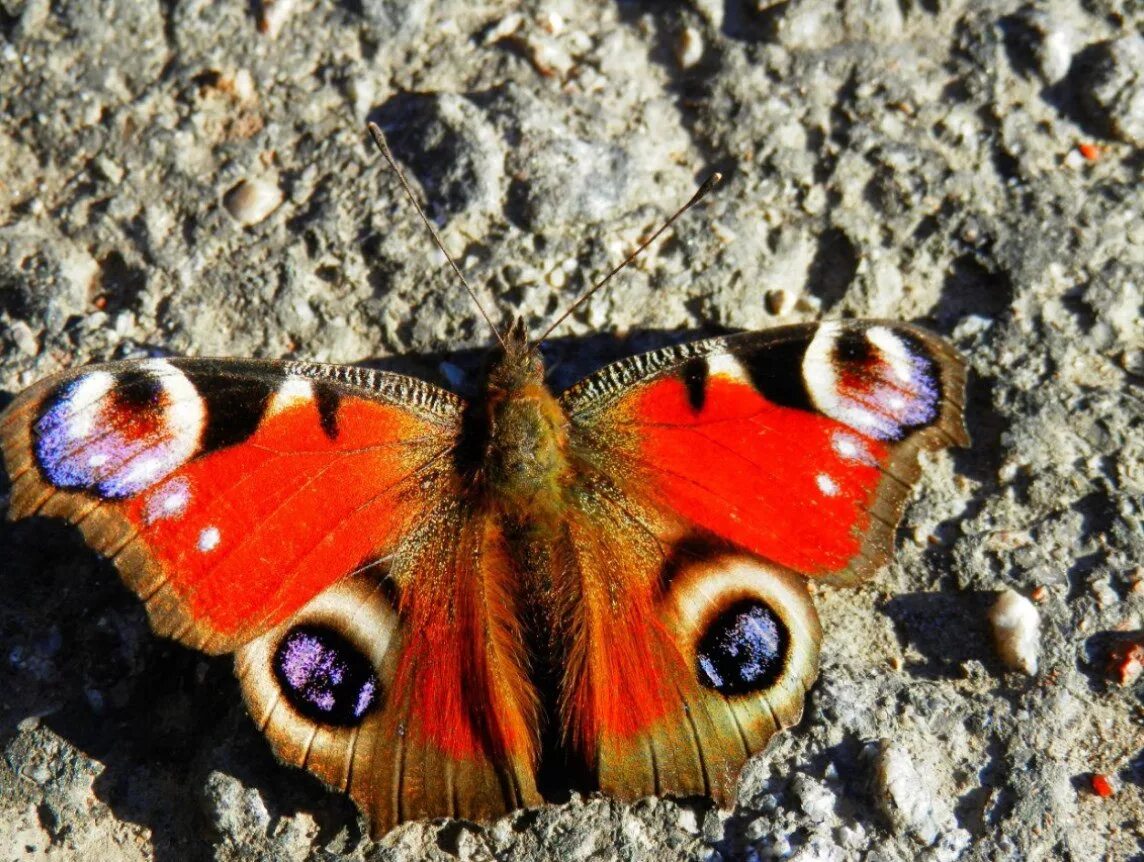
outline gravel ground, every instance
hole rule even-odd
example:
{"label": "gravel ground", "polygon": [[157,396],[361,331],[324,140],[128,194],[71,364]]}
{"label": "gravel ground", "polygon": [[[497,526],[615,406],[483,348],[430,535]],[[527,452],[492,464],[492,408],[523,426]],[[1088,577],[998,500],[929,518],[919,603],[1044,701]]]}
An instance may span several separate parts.
{"label": "gravel ground", "polygon": [[[689,3],[316,0],[155,2],[0,0],[0,405],[41,375],[90,360],[172,353],[385,361],[447,379],[470,364],[489,334],[425,237],[364,133],[367,118],[381,123],[482,295],[502,315],[520,312],[535,331],[716,168],[728,174],[724,188],[567,325],[555,349],[563,376],[677,336],[845,315],[915,319],[953,338],[973,368],[967,420],[974,447],[933,459],[900,530],[896,560],[864,589],[817,592],[824,633],[822,672],[802,722],[746,767],[732,812],[697,801],[580,799],[492,823],[419,822],[371,843],[350,802],[277,762],[243,711],[228,660],[210,660],[150,635],[141,607],[74,532],[50,521],[0,525],[0,860],[374,860],[453,859],[1144,860],[1144,682],[1132,680],[1131,645],[1144,645],[1144,450],[1142,289],[1144,285],[1144,10],[1137,0],[1054,0],[1033,4],[960,0],[693,0]],[[1036,673],[1010,669],[993,643],[988,611],[1006,589],[1031,598],[1040,616]]]}

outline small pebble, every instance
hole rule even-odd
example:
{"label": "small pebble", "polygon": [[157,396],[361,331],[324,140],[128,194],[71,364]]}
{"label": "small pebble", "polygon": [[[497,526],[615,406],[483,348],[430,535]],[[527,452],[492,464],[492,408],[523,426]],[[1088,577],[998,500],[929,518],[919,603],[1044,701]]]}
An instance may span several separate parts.
{"label": "small pebble", "polygon": [[261,12],[258,23],[259,32],[270,38],[275,38],[281,30],[296,5],[296,0],[261,0]]}
{"label": "small pebble", "polygon": [[1119,596],[1106,578],[1091,583],[1090,589],[1096,601],[1098,607],[1103,610],[1115,605],[1119,602]]}
{"label": "small pebble", "polygon": [[557,12],[551,10],[540,15],[538,19],[538,23],[543,30],[553,36],[559,35],[563,31],[565,24],[563,17]]}
{"label": "small pebble", "polygon": [[776,316],[784,314],[791,309],[793,302],[793,297],[788,291],[781,289],[773,289],[767,291],[764,295],[764,305],[768,313]]}
{"label": "small pebble", "polygon": [[565,286],[567,282],[567,275],[563,268],[557,267],[547,273],[546,280],[550,286],[557,288],[561,288]]}
{"label": "small pebble", "polygon": [[820,783],[802,774],[795,776],[792,784],[792,788],[799,801],[802,811],[812,822],[821,823],[826,821],[832,816],[837,800],[835,794]]}
{"label": "small pebble", "polygon": [[534,34],[523,38],[521,42],[526,54],[539,74],[545,77],[557,77],[562,79],[566,77],[575,65],[575,61],[569,53],[553,39],[548,37]]}
{"label": "small pebble", "polygon": [[35,357],[40,352],[40,346],[35,335],[26,322],[19,320],[15,320],[11,325],[9,331],[17,347],[25,354],[30,357]]}
{"label": "small pebble", "polygon": [[1090,781],[1093,792],[1098,796],[1103,798],[1107,798],[1115,795],[1115,790],[1108,776],[1098,773],[1094,773],[1091,777]]}
{"label": "small pebble", "polygon": [[683,29],[678,38],[676,45],[676,59],[680,68],[689,69],[698,64],[702,58],[704,51],[703,37],[698,29],[688,26]]}
{"label": "small pebble", "polygon": [[1131,686],[1144,675],[1144,637],[1138,641],[1121,641],[1115,644],[1109,649],[1108,662],[1109,675],[1121,686]]}
{"label": "small pebble", "polygon": [[989,611],[989,615],[999,656],[1008,667],[1032,675],[1036,675],[1038,663],[1040,617],[1033,603],[1019,593],[1009,589],[1002,593]]}
{"label": "small pebble", "polygon": [[523,16],[519,13],[511,13],[500,20],[485,32],[482,42],[485,46],[491,45],[502,39],[507,38],[517,33],[521,28],[524,22]]}
{"label": "small pebble", "polygon": [[228,191],[224,197],[223,204],[227,211],[240,225],[247,227],[263,222],[283,201],[282,191],[276,184],[261,180],[242,180]]}

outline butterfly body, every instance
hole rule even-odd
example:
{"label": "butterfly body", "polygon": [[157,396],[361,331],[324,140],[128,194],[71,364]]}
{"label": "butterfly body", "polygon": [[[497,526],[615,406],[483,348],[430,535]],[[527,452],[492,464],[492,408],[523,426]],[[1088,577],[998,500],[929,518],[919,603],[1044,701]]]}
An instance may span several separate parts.
{"label": "butterfly body", "polygon": [[551,527],[566,505],[565,498],[572,476],[568,447],[568,419],[558,401],[545,384],[543,359],[537,349],[529,345],[519,328],[509,331],[505,348],[488,371],[483,403],[475,405],[483,414],[485,426],[474,430],[478,438],[487,441],[480,461],[472,467],[498,508],[510,519],[534,521],[533,528]]}
{"label": "butterfly body", "polygon": [[612,364],[558,395],[547,387],[542,357],[517,325],[490,362],[479,396],[471,402],[412,378],[347,366],[198,359],[145,360],[76,369],[32,386],[0,416],[0,447],[12,486],[10,517],[56,516],[74,523],[144,601],[154,630],[211,654],[233,653],[248,710],[282,760],[308,769],[357,800],[378,833],[404,820],[437,816],[490,817],[578,789],[631,799],[658,793],[732,799],[740,766],[779,730],[796,722],[818,666],[819,624],[806,585],[809,578],[854,584],[886,560],[923,450],[963,444],[964,365],[951,347],[933,334],[906,324],[860,321],[789,327],[674,346]]}

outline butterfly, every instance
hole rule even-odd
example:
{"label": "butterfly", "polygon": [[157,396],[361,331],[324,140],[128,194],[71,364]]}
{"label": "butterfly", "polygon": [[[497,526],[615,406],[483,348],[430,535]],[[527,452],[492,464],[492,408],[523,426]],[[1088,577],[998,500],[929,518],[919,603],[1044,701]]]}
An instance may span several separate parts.
{"label": "butterfly", "polygon": [[11,485],[9,517],[59,517],[73,524],[143,601],[155,632],[212,655],[231,654],[247,708],[281,760],[307,769],[357,802],[377,836],[403,821],[447,816],[483,820],[580,790],[633,799],[651,795],[706,795],[723,805],[733,800],[738,771],[776,732],[797,722],[818,669],[820,628],[807,583],[856,584],[885,563],[923,451],[968,444],[963,422],[965,364],[949,343],[922,328],[898,322],[838,321],[788,326],[674,345],[610,364],[558,394],[548,388],[542,355],[518,319],[492,352],[477,397],[467,400],[419,379],[355,366],[237,359],[155,358],[86,366],[44,379],[19,395],[0,416],[0,448]]}

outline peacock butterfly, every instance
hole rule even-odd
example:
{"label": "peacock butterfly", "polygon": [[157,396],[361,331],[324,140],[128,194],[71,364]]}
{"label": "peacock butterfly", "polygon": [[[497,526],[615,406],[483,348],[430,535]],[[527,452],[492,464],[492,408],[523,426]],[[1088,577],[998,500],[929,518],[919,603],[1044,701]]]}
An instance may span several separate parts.
{"label": "peacock butterfly", "polygon": [[232,653],[248,709],[278,756],[352,796],[379,835],[404,820],[433,817],[490,818],[574,789],[621,797],[704,794],[728,804],[742,763],[801,715],[804,696],[817,675],[820,632],[807,581],[853,584],[871,575],[891,554],[896,524],[919,472],[918,453],[969,442],[962,423],[965,366],[949,343],[915,325],[853,320],[791,326],[676,345],[613,363],[557,395],[547,388],[541,355],[519,321],[497,340],[478,398],[470,402],[420,380],[361,367],[229,359],[151,359],[87,366],[43,380],[19,395],[0,417],[0,449],[12,484],[9,517],[55,516],[73,523],[144,601],[154,631],[211,654]]}

